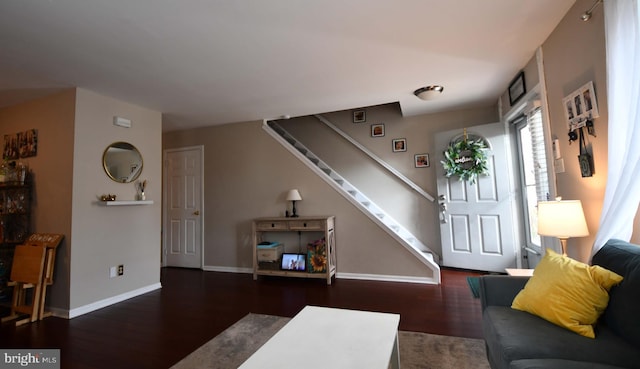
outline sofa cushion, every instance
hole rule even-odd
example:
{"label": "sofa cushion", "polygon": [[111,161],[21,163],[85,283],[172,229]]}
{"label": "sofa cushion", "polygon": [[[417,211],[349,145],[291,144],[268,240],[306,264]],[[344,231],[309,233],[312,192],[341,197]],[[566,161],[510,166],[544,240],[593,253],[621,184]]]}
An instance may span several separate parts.
{"label": "sofa cushion", "polygon": [[624,280],[618,285],[611,289],[609,304],[603,315],[603,319],[610,328],[619,335],[640,348],[640,246],[612,238],[593,256],[592,263],[606,268],[624,276]]}
{"label": "sofa cushion", "polygon": [[526,359],[557,359],[592,362],[629,368],[640,368],[640,351],[633,346],[616,335],[604,325],[600,324],[596,326],[596,338],[592,339],[578,335],[532,314],[502,306],[488,306],[483,312],[483,329],[489,360],[494,368],[507,369],[512,361]]}
{"label": "sofa cushion", "polygon": [[523,360],[518,360],[511,363],[509,369],[625,369],[620,367],[603,364],[579,361],[575,361],[556,359],[527,359]]}
{"label": "sofa cushion", "polygon": [[547,250],[545,255],[534,271],[533,276],[527,283],[524,288],[515,298],[512,305],[514,309],[525,311],[534,314],[586,337],[595,338],[593,326],[607,306],[609,299],[608,291],[614,285],[619,283],[623,278],[619,275],[599,266],[591,266],[556,253],[552,250]]}

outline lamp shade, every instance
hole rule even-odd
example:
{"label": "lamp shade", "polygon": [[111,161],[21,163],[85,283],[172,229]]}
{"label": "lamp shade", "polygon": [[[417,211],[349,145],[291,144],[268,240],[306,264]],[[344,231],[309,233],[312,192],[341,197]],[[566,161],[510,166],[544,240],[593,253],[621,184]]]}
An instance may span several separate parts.
{"label": "lamp shade", "polygon": [[298,190],[296,189],[291,189],[293,190],[289,190],[286,196],[286,200],[289,201],[297,201],[302,200],[301,196]]}
{"label": "lamp shade", "polygon": [[580,200],[563,200],[559,201],[538,202],[538,234],[545,236],[554,236],[560,238],[579,237],[588,236],[589,234],[581,202]]}

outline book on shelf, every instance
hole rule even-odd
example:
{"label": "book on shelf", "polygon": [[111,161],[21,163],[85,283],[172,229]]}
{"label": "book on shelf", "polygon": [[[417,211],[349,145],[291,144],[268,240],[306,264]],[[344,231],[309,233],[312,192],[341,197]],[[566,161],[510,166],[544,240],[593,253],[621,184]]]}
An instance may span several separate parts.
{"label": "book on shelf", "polygon": [[258,249],[271,248],[272,248],[277,246],[281,244],[279,242],[274,242],[266,241],[258,243],[257,247]]}

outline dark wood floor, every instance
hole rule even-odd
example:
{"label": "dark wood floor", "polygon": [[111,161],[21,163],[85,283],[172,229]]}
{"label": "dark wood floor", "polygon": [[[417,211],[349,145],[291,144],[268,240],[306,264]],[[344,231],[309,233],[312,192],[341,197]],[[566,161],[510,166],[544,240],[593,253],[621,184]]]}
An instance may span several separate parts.
{"label": "dark wood floor", "polygon": [[478,274],[464,271],[443,270],[441,285],[432,285],[363,281],[338,279],[330,287],[322,280],[263,278],[253,282],[251,275],[243,274],[208,272],[186,269],[164,268],[161,273],[162,289],[123,302],[70,320],[52,317],[32,324],[19,327],[5,324],[0,329],[0,348],[61,348],[62,368],[168,368],[250,312],[292,317],[306,305],[312,305],[396,313],[400,314],[400,330],[475,338],[482,338],[480,318],[481,314],[479,300],[473,298],[466,281],[466,276]]}

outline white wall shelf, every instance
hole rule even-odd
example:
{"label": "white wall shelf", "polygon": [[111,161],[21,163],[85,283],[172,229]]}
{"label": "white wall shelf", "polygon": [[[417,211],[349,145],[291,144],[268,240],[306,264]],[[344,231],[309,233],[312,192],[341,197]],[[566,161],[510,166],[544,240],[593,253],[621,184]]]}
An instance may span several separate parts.
{"label": "white wall shelf", "polygon": [[117,200],[115,201],[100,201],[101,204],[105,206],[126,206],[145,205],[150,205],[154,203],[153,200]]}

